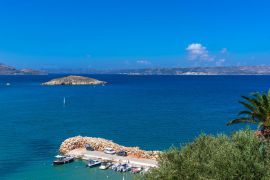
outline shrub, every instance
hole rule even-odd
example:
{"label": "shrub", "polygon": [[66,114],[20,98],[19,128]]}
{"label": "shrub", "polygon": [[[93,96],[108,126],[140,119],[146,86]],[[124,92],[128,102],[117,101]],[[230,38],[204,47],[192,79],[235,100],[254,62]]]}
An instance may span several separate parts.
{"label": "shrub", "polygon": [[270,179],[270,144],[266,143],[261,143],[259,139],[255,134],[255,132],[248,129],[238,131],[229,136],[223,134],[215,136],[202,134],[191,143],[186,145],[181,148],[172,147],[167,151],[161,154],[158,160],[159,166],[160,167],[152,169],[141,177],[143,179],[156,179],[169,180],[173,179],[190,180],[188,179],[197,180],[206,180],[210,179],[227,180],[241,179],[245,180],[260,179]]}

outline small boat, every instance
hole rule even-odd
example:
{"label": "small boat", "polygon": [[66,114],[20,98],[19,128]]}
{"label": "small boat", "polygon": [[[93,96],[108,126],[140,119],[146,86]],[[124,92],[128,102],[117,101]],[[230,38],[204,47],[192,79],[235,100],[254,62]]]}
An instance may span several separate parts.
{"label": "small boat", "polygon": [[114,170],[118,172],[127,172],[131,170],[131,168],[128,164],[124,163],[126,164],[121,164],[117,166],[117,167],[112,170]]}
{"label": "small boat", "polygon": [[104,151],[104,153],[109,154],[115,154],[117,152],[111,148],[105,148]]}
{"label": "small boat", "polygon": [[88,164],[85,166],[91,168],[93,167],[96,167],[101,165],[101,162],[97,160],[89,160]]}
{"label": "small boat", "polygon": [[6,83],[6,86],[10,86],[11,84],[10,83]]}
{"label": "small boat", "polygon": [[74,157],[66,156],[59,155],[55,156],[56,160],[53,161],[53,165],[60,165],[73,162],[74,161]]}
{"label": "small boat", "polygon": [[100,167],[98,167],[100,168],[98,169],[105,170],[112,166],[112,163],[110,162],[102,162]]}
{"label": "small boat", "polygon": [[125,164],[124,163],[122,172],[127,172],[131,170],[131,166],[129,164]]}
{"label": "small boat", "polygon": [[111,168],[112,170],[117,171],[117,168],[122,165],[118,163],[114,164],[111,166]]}
{"label": "small boat", "polygon": [[142,170],[142,168],[140,167],[133,167],[131,170],[132,173],[137,174],[135,173],[140,173]]}

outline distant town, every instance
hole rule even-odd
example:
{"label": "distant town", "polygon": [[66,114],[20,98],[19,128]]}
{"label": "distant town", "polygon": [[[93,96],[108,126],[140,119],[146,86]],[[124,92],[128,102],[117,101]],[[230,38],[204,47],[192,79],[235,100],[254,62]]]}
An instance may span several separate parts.
{"label": "distant town", "polygon": [[66,74],[114,74],[137,75],[270,75],[270,66],[234,66],[228,67],[230,66],[227,66],[223,67],[190,67],[168,68],[157,68],[135,69],[126,69],[110,70],[106,70],[84,69],[46,69],[47,72],[53,74],[57,74],[61,73]]}
{"label": "distant town", "polygon": [[167,68],[156,68],[134,69],[122,69],[114,70],[116,69],[108,70],[84,69],[43,69],[39,70],[27,69],[18,69],[14,67],[3,64],[0,64],[0,75],[36,75],[59,74],[113,74],[136,75],[270,75],[270,66],[226,66],[222,67],[218,66],[214,67],[189,67]]}

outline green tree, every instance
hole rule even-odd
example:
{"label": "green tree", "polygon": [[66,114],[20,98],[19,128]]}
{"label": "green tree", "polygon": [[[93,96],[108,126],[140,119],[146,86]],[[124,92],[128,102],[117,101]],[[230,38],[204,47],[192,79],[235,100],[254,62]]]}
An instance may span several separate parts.
{"label": "green tree", "polygon": [[243,105],[245,109],[239,112],[238,117],[239,115],[239,117],[227,123],[227,125],[230,125],[240,123],[254,123],[258,124],[258,127],[262,129],[262,134],[266,136],[264,137],[269,137],[270,133],[270,89],[268,93],[269,94],[263,93],[252,93],[251,97],[243,96],[241,97],[245,100],[243,101],[238,102]]}
{"label": "green tree", "polygon": [[215,136],[202,134],[196,139],[194,141],[179,148],[173,148],[160,154],[158,161],[158,167],[152,169],[143,175],[138,177],[138,179],[149,180],[270,180],[270,143],[264,143],[263,154],[260,150],[261,146],[260,147],[261,142],[252,130],[247,129],[238,131],[229,136],[222,134]]}

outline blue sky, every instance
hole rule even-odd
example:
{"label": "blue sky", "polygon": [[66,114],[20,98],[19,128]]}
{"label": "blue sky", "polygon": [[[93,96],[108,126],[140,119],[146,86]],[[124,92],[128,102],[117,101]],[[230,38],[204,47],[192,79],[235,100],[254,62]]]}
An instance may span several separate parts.
{"label": "blue sky", "polygon": [[78,0],[74,1],[48,0],[44,1],[28,0],[23,1],[19,0],[0,0],[0,62],[20,67],[45,68],[95,68],[99,69],[118,68],[170,67],[191,66],[270,65],[270,1],[264,0],[257,1],[249,0],[221,0],[217,1],[209,0],[174,0],[158,1],[146,0],[126,1],[112,0]]}

